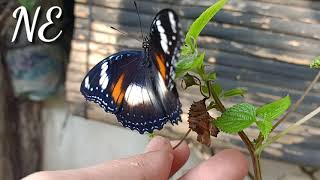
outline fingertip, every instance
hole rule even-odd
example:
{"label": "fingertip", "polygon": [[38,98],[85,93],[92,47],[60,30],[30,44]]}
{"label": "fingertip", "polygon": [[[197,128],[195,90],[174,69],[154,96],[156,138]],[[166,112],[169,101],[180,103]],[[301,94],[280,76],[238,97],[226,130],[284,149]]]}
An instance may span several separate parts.
{"label": "fingertip", "polygon": [[227,149],[227,150],[222,151],[205,161],[199,165],[192,169],[181,178],[181,179],[185,180],[192,179],[209,179],[207,178],[213,179],[236,180],[240,180],[244,178],[247,174],[248,172],[248,162],[245,157],[240,151],[231,149]]}
{"label": "fingertip", "polygon": [[[173,153],[174,157],[171,170],[170,175],[171,176],[177,172],[186,162],[188,159],[190,154],[190,150],[187,143],[184,140],[177,148],[173,150]],[[179,143],[179,141],[171,141],[171,146],[173,147]]]}
{"label": "fingertip", "polygon": [[152,138],[150,142],[149,143],[146,148],[146,152],[156,151],[163,150],[172,151],[172,147],[169,140],[161,136],[157,136],[153,138]]}
{"label": "fingertip", "polygon": [[[190,150],[188,145],[184,140],[179,146],[174,149],[174,152],[179,152],[189,156],[190,152]],[[174,147],[181,141],[179,140],[180,141],[177,140],[173,141],[170,142],[170,143],[172,147]]]}
{"label": "fingertip", "polygon": [[174,153],[170,141],[162,137],[159,136],[152,139],[146,149],[147,153],[142,154],[134,156],[124,159],[115,160],[91,167],[73,170],[59,171],[53,173],[49,172],[41,172],[25,178],[27,179],[72,179],[84,180],[93,179],[99,180],[106,179],[130,179],[134,180],[139,179],[154,179],[165,180],[169,178],[170,173],[174,158]]}
{"label": "fingertip", "polygon": [[[140,175],[142,177],[148,177],[145,179],[158,179],[163,180],[168,179],[174,158],[174,155],[172,150],[160,150],[158,151],[153,151],[142,155],[141,161],[143,166],[139,165],[138,169],[133,170],[133,171],[138,172],[140,171]],[[134,157],[134,161],[137,161],[136,157],[135,159]],[[138,177],[140,177],[139,176],[135,176]],[[141,178],[136,178],[139,179]]]}
{"label": "fingertip", "polygon": [[237,173],[237,176],[245,177],[248,173],[249,169],[249,163],[246,157],[243,153],[238,150],[234,149],[227,149],[222,151],[216,155],[217,157],[215,158],[218,158],[225,161],[225,162],[229,164],[233,164],[233,168],[236,169],[235,173]]}

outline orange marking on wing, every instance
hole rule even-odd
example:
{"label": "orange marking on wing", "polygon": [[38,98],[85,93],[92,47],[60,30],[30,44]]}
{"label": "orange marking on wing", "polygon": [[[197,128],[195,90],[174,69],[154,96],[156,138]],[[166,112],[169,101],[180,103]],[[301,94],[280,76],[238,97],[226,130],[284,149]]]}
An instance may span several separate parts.
{"label": "orange marking on wing", "polygon": [[114,87],[112,94],[112,96],[114,100],[119,105],[122,101],[124,97],[124,93],[122,87],[124,80],[124,76],[125,78],[124,74],[121,74],[117,82]]}
{"label": "orange marking on wing", "polygon": [[119,96],[116,102],[118,105],[122,102],[125,95],[125,94],[123,91]]}
{"label": "orange marking on wing", "polygon": [[157,53],[156,55],[156,59],[159,69],[161,75],[164,80],[166,80],[166,76],[165,78],[166,73],[165,60],[162,54]]}

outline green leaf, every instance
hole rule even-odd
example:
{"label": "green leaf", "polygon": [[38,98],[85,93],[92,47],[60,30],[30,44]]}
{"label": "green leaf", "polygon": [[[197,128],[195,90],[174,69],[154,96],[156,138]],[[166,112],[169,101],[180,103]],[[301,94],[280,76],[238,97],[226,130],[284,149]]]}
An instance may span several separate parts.
{"label": "green leaf", "polygon": [[207,80],[212,81],[216,80],[216,73],[214,72],[212,72],[208,74],[208,76]]}
{"label": "green leaf", "polygon": [[179,60],[176,66],[176,76],[175,78],[181,77],[184,73],[192,69],[193,63],[194,63],[193,61],[197,58],[190,56],[192,57],[183,58]]}
{"label": "green leaf", "polygon": [[256,112],[257,116],[262,118],[265,121],[271,121],[271,122],[280,116],[288,109],[291,104],[291,100],[289,95],[287,95],[287,96],[283,98],[268,104],[262,106],[258,108],[257,108]]}
{"label": "green leaf", "polygon": [[212,91],[213,91],[220,97],[221,97],[223,90],[220,84],[216,83],[214,83],[214,85],[213,83],[211,87]]}
{"label": "green leaf", "polygon": [[209,94],[209,93],[208,89],[206,85],[202,85],[201,88],[202,92],[205,94]]}
{"label": "green leaf", "polygon": [[207,110],[210,110],[217,107],[216,103],[213,101],[211,102],[210,103],[207,108]]}
{"label": "green leaf", "polygon": [[224,5],[227,1],[228,0],[220,0],[214,4],[204,11],[193,23],[190,27],[188,32],[186,36],[186,42],[189,42],[191,38],[197,40],[198,37],[200,33],[208,23],[214,16]]}
{"label": "green leaf", "polygon": [[270,121],[262,120],[264,121],[258,121],[256,122],[257,126],[264,137],[264,140],[267,140],[271,131],[271,130],[273,126],[272,122]]}
{"label": "green leaf", "polygon": [[246,89],[240,88],[237,88],[233,89],[226,91],[223,93],[223,97],[226,98],[236,96],[244,96],[244,95],[247,91]]}
{"label": "green leaf", "polygon": [[22,6],[27,7],[25,8],[29,11],[32,11],[34,6],[36,5],[37,1],[38,0],[18,0],[19,2]]}
{"label": "green leaf", "polygon": [[320,56],[316,58],[315,58],[311,64],[310,63],[310,68],[317,69],[319,69],[320,67]]}
{"label": "green leaf", "polygon": [[193,69],[198,69],[202,68],[205,56],[205,52],[202,52],[194,61],[192,68]]}
{"label": "green leaf", "polygon": [[203,64],[204,59],[205,55],[204,51],[203,53],[196,57],[187,57],[183,59],[180,59],[177,64],[176,69],[176,78],[180,77],[186,73],[188,71],[194,70],[200,68]]}
{"label": "green leaf", "polygon": [[197,51],[197,41],[195,39],[191,37],[191,38],[185,40],[185,43],[183,47],[182,45],[181,53],[182,57],[185,56],[189,56],[191,54],[196,54],[197,53],[196,49]]}
{"label": "green leaf", "polygon": [[[181,50],[181,57],[180,57],[176,67],[176,78],[181,77],[185,72],[193,70],[197,70],[199,75],[200,75],[202,79],[207,78],[203,68],[204,52],[202,54],[198,55],[197,46],[197,39],[200,33],[207,24],[213,17],[223,6],[227,1],[228,0],[220,0],[205,11],[196,19],[190,27],[185,39],[185,43]],[[212,80],[214,77],[212,74],[210,77]]]}
{"label": "green leaf", "polygon": [[[215,83],[211,85],[211,92],[214,92],[220,97],[223,91],[221,86],[217,83]],[[209,93],[207,85],[202,85],[201,88],[203,93],[209,95]]]}
{"label": "green leaf", "polygon": [[156,135],[153,131],[152,133],[148,133],[149,138],[151,138],[151,139],[155,137]]}
{"label": "green leaf", "polygon": [[227,109],[222,115],[222,116],[217,118],[217,120],[213,121],[214,125],[220,129],[221,131],[232,134],[235,133],[239,132],[250,126],[250,125],[256,121],[256,108],[252,105],[246,103],[243,103],[232,106],[232,107]]}
{"label": "green leaf", "polygon": [[268,138],[273,126],[272,121],[281,116],[289,107],[291,103],[290,97],[288,96],[287,96],[283,98],[268,104],[262,106],[258,108],[257,108],[256,112],[258,119],[256,123],[265,140]]}
{"label": "green leaf", "polygon": [[186,89],[191,86],[195,85],[199,85],[198,84],[195,79],[194,76],[193,76],[188,73],[184,75],[183,78],[183,82],[185,83],[185,87],[184,88]]}
{"label": "green leaf", "polygon": [[203,63],[198,69],[197,67],[197,71],[196,71],[204,82],[205,81],[207,80],[207,75],[205,71],[205,67]]}

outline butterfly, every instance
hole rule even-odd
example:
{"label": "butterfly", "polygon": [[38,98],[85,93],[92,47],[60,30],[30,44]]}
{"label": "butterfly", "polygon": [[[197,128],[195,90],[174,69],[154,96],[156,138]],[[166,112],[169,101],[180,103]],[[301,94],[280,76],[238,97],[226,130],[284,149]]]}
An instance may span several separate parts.
{"label": "butterfly", "polygon": [[134,50],[121,51],[108,57],[101,61],[90,70],[84,78],[81,85],[80,90],[83,95],[88,101],[92,101],[98,104],[107,112],[115,114],[119,122],[124,126],[137,131],[141,134],[147,132],[151,133],[156,129],[160,130],[169,121],[173,124],[177,124],[181,119],[181,105],[174,80],[175,74],[175,65],[178,58],[182,41],[182,35],[177,14],[172,9],[164,9],[157,13],[151,24],[149,37],[144,37],[142,45],[143,50],[138,51]]}

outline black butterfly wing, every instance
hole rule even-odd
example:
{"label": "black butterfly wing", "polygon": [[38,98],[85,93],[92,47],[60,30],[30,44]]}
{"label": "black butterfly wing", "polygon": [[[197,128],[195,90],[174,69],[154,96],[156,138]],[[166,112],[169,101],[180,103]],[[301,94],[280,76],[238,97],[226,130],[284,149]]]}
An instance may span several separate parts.
{"label": "black butterfly wing", "polygon": [[145,54],[141,51],[125,51],[113,55],[100,62],[88,72],[81,85],[80,91],[88,101],[92,101],[100,105],[106,112],[110,112],[115,114],[117,118],[124,126],[137,131],[142,134],[145,132],[153,132],[154,129],[161,129],[168,120],[168,116],[162,104],[154,82],[158,81],[153,78],[153,75],[156,70],[153,65],[150,67],[143,65]]}
{"label": "black butterfly wing", "polygon": [[[175,71],[175,63],[177,59],[181,44],[181,34],[177,16],[172,10],[166,9],[158,13],[152,23],[150,37],[150,52],[146,57],[143,51],[126,51],[115,54],[98,63],[93,69],[92,68],[82,82],[80,90],[87,100],[93,101],[99,104],[106,112],[110,112],[115,114],[120,122],[126,127],[137,130],[141,133],[148,132],[153,132],[154,129],[161,129],[165,123],[169,120],[173,123],[180,121],[181,105],[175,85],[174,81]],[[141,62],[146,58],[151,62],[150,66],[144,66]]]}
{"label": "black butterfly wing", "polygon": [[142,61],[144,56],[142,51],[123,51],[110,56],[100,62],[89,71],[82,82],[80,89],[80,91],[84,96],[87,100],[92,101],[98,104],[107,112],[116,113],[121,105],[124,98],[125,91],[137,72],[138,70],[137,68]]}
{"label": "black butterfly wing", "polygon": [[163,125],[168,121],[168,116],[159,98],[159,95],[155,87],[153,76],[154,71],[148,68],[143,68],[139,70],[139,71],[129,86],[128,86],[122,106],[117,115],[118,120],[126,127],[129,127],[130,129],[140,131],[138,132],[142,134],[146,132],[152,133],[154,129],[162,129]]}
{"label": "black butterfly wing", "polygon": [[178,121],[182,121],[181,120],[180,114],[182,113],[181,109],[181,105],[178,94],[177,90],[176,90],[174,82],[173,83],[173,87],[170,91],[167,86],[166,88],[165,82],[162,77],[160,72],[157,72],[152,75],[154,75],[155,83],[156,93],[159,98],[158,99],[161,103],[161,105],[165,112],[167,117],[171,122],[173,124],[178,124]]}
{"label": "black butterfly wing", "polygon": [[154,58],[152,59],[157,68],[161,74],[161,75],[164,80],[166,85],[170,90],[174,88],[175,66],[180,50],[182,42],[182,35],[177,14],[173,10],[169,9],[164,9],[159,12],[154,19],[151,25],[150,34],[150,40],[151,54]]}
{"label": "black butterfly wing", "polygon": [[177,14],[173,10],[169,9],[164,9],[159,12],[154,19],[151,26],[150,39],[150,46],[151,50],[150,57],[152,61],[156,68],[155,78],[156,86],[161,102],[171,123],[176,123],[181,120],[180,116],[181,112],[181,104],[179,100],[174,80],[175,76],[175,67],[179,54],[182,42],[182,35]]}

